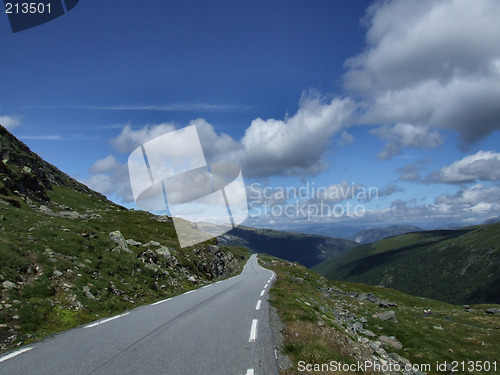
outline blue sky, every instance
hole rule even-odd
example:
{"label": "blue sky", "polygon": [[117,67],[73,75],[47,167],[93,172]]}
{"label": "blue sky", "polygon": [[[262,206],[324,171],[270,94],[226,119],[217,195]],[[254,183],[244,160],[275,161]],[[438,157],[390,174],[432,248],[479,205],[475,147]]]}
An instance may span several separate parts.
{"label": "blue sky", "polygon": [[[203,1],[134,2],[128,0],[99,2],[81,1],[70,13],[38,27],[12,34],[6,15],[0,18],[1,71],[0,98],[0,122],[36,152],[64,171],[121,204],[134,208],[125,166],[131,150],[160,133],[196,124],[208,159],[230,161],[241,166],[247,186],[254,184],[250,225],[345,235],[358,229],[395,224],[412,224],[428,228],[473,224],[500,214],[500,25],[500,4],[496,0],[318,1],[222,1],[214,3]],[[313,185],[330,192],[377,187],[379,195],[369,200],[311,196],[301,202],[311,209],[319,200],[343,210],[348,204],[364,206],[365,215],[305,216],[300,211],[290,215],[264,215],[261,206],[283,208],[294,204],[292,197],[278,197],[280,189]],[[267,193],[257,197],[256,187]]]}

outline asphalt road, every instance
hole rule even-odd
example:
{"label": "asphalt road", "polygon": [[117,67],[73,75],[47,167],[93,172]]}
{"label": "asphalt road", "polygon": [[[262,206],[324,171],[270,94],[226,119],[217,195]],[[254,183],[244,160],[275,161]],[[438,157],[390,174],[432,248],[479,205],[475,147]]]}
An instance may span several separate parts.
{"label": "asphalt road", "polygon": [[278,373],[274,353],[274,347],[269,321],[269,307],[266,296],[275,273],[258,266],[256,254],[252,256],[240,275],[151,305],[143,306],[111,319],[104,319],[54,336],[44,341],[4,355],[0,359],[0,375],[70,375],[74,374],[97,375],[122,375],[131,374],[160,375],[273,375]]}

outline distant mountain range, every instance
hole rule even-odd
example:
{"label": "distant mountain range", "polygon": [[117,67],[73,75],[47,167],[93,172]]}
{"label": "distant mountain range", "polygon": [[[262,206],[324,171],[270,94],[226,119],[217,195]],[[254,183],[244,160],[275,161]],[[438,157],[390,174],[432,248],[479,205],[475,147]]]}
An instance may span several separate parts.
{"label": "distant mountain range", "polygon": [[344,280],[394,288],[412,294],[457,304],[476,303],[500,303],[500,222],[463,228],[456,230],[436,230],[411,233],[380,240],[370,244],[361,245],[346,253],[330,259],[312,269],[334,280]]}
{"label": "distant mountain range", "polygon": [[500,222],[500,216],[496,216],[498,217],[493,217],[488,219],[483,222],[483,224],[489,224],[496,223]]}
{"label": "distant mountain range", "polygon": [[307,267],[311,267],[325,260],[350,250],[358,245],[356,242],[345,239],[341,239],[324,236],[272,230],[238,226],[225,234],[218,237],[219,244],[247,247],[250,251],[258,253],[264,253],[293,262],[297,262]]}
{"label": "distant mountain range", "polygon": [[374,242],[381,239],[403,234],[406,233],[422,231],[423,229],[415,226],[409,225],[393,225],[384,227],[368,229],[361,231],[352,236],[350,239],[360,244],[364,244]]}

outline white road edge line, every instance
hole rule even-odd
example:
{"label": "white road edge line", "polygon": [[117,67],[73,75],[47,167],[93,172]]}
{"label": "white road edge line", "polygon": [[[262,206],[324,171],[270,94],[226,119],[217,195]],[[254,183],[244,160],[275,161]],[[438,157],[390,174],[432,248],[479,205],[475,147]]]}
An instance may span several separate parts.
{"label": "white road edge line", "polygon": [[254,369],[248,369],[246,375],[254,375]]}
{"label": "white road edge line", "polygon": [[262,296],[265,294],[265,290],[262,290],[261,294],[259,295]]}
{"label": "white road edge line", "polygon": [[255,342],[257,337],[257,327],[258,321],[257,319],[253,319],[251,328],[249,342]]}
{"label": "white road edge line", "polygon": [[196,290],[192,290],[188,291],[182,294],[185,295],[195,292],[194,291]]}
{"label": "white road edge line", "polygon": [[121,314],[114,317],[108,318],[101,321],[96,322],[86,326],[83,327],[85,328],[91,328],[108,322],[119,318],[125,316],[129,314],[129,312],[127,312],[122,314]]}
{"label": "white road edge line", "polygon": [[267,283],[264,287],[265,290],[269,285],[269,283]]}
{"label": "white road edge line", "polygon": [[152,306],[161,304],[162,303],[166,302],[172,299],[173,298],[170,298],[156,302],[150,305],[152,305]]}
{"label": "white road edge line", "polygon": [[5,356],[0,358],[0,362],[2,362],[12,358],[21,354],[25,352],[29,351],[33,349],[32,347],[28,347],[21,349]]}
{"label": "white road edge line", "polygon": [[256,310],[260,310],[261,304],[261,300],[258,300],[256,306]]}

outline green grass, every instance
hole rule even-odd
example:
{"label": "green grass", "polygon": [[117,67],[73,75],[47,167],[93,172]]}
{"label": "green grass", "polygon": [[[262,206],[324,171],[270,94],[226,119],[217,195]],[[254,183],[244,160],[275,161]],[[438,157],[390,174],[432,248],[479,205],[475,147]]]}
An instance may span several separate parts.
{"label": "green grass", "polygon": [[[71,219],[48,215],[34,209],[20,199],[18,208],[0,199],[0,214],[5,218],[0,223],[0,282],[6,280],[23,283],[18,290],[2,291],[0,303],[12,307],[0,309],[0,324],[7,324],[9,331],[0,327],[0,345],[3,350],[18,344],[27,342],[104,317],[117,314],[129,309],[175,295],[214,281],[214,277],[204,272],[198,265],[209,263],[215,257],[207,249],[207,245],[217,243],[213,240],[187,248],[180,249],[173,224],[154,220],[152,214],[142,211],[130,211],[93,195],[76,191],[71,187],[53,186],[53,190],[47,192],[52,202],[47,204],[53,212],[66,211],[76,211],[80,214],[98,214],[103,218],[83,218]],[[158,267],[149,267],[137,256],[147,248],[129,246],[133,254],[111,252],[116,245],[109,237],[109,232],[120,230],[124,238],[146,243],[153,240],[167,247],[176,260],[172,262],[159,255]],[[250,253],[243,247],[221,247],[221,251],[234,259],[231,270],[221,278],[228,277],[240,272]],[[17,339],[1,346],[2,338],[17,334]],[[196,283],[188,281],[185,272],[198,278]],[[95,300],[88,297],[82,287],[89,287]]]}
{"label": "green grass", "polygon": [[381,240],[372,244],[362,245],[342,255],[329,259],[312,269],[331,279],[365,283],[373,285],[383,285],[412,294],[457,304],[476,303],[491,303],[500,301],[500,275],[498,271],[500,264],[500,223],[446,231],[442,230],[412,233]]}
{"label": "green grass", "polygon": [[[372,331],[377,335],[395,336],[403,345],[403,350],[388,350],[388,352],[395,352],[416,364],[433,364],[446,361],[497,361],[497,367],[500,354],[500,317],[485,314],[484,309],[499,305],[471,305],[471,311],[467,312],[464,307],[411,295],[392,289],[372,286],[364,284],[329,280],[314,272],[301,266],[267,256],[260,255],[259,259],[264,267],[271,269],[277,273],[277,278],[270,291],[270,303],[278,309],[280,317],[286,325],[285,334],[285,350],[291,358],[296,371],[298,361],[314,359],[320,363],[334,360],[352,364],[355,359],[349,352],[344,339],[353,335],[345,331],[345,326],[339,325],[333,312],[340,307],[347,308],[359,318],[364,317],[368,321],[363,327]],[[385,309],[368,301],[345,295],[338,296],[324,293],[320,288],[330,288],[330,286],[351,293],[372,293],[381,298],[396,302],[398,307],[392,308],[396,313],[398,323],[373,318],[374,314]],[[293,367],[283,374],[295,374]],[[429,315],[424,314],[424,310],[431,310]],[[432,374],[438,373],[433,369]]]}

